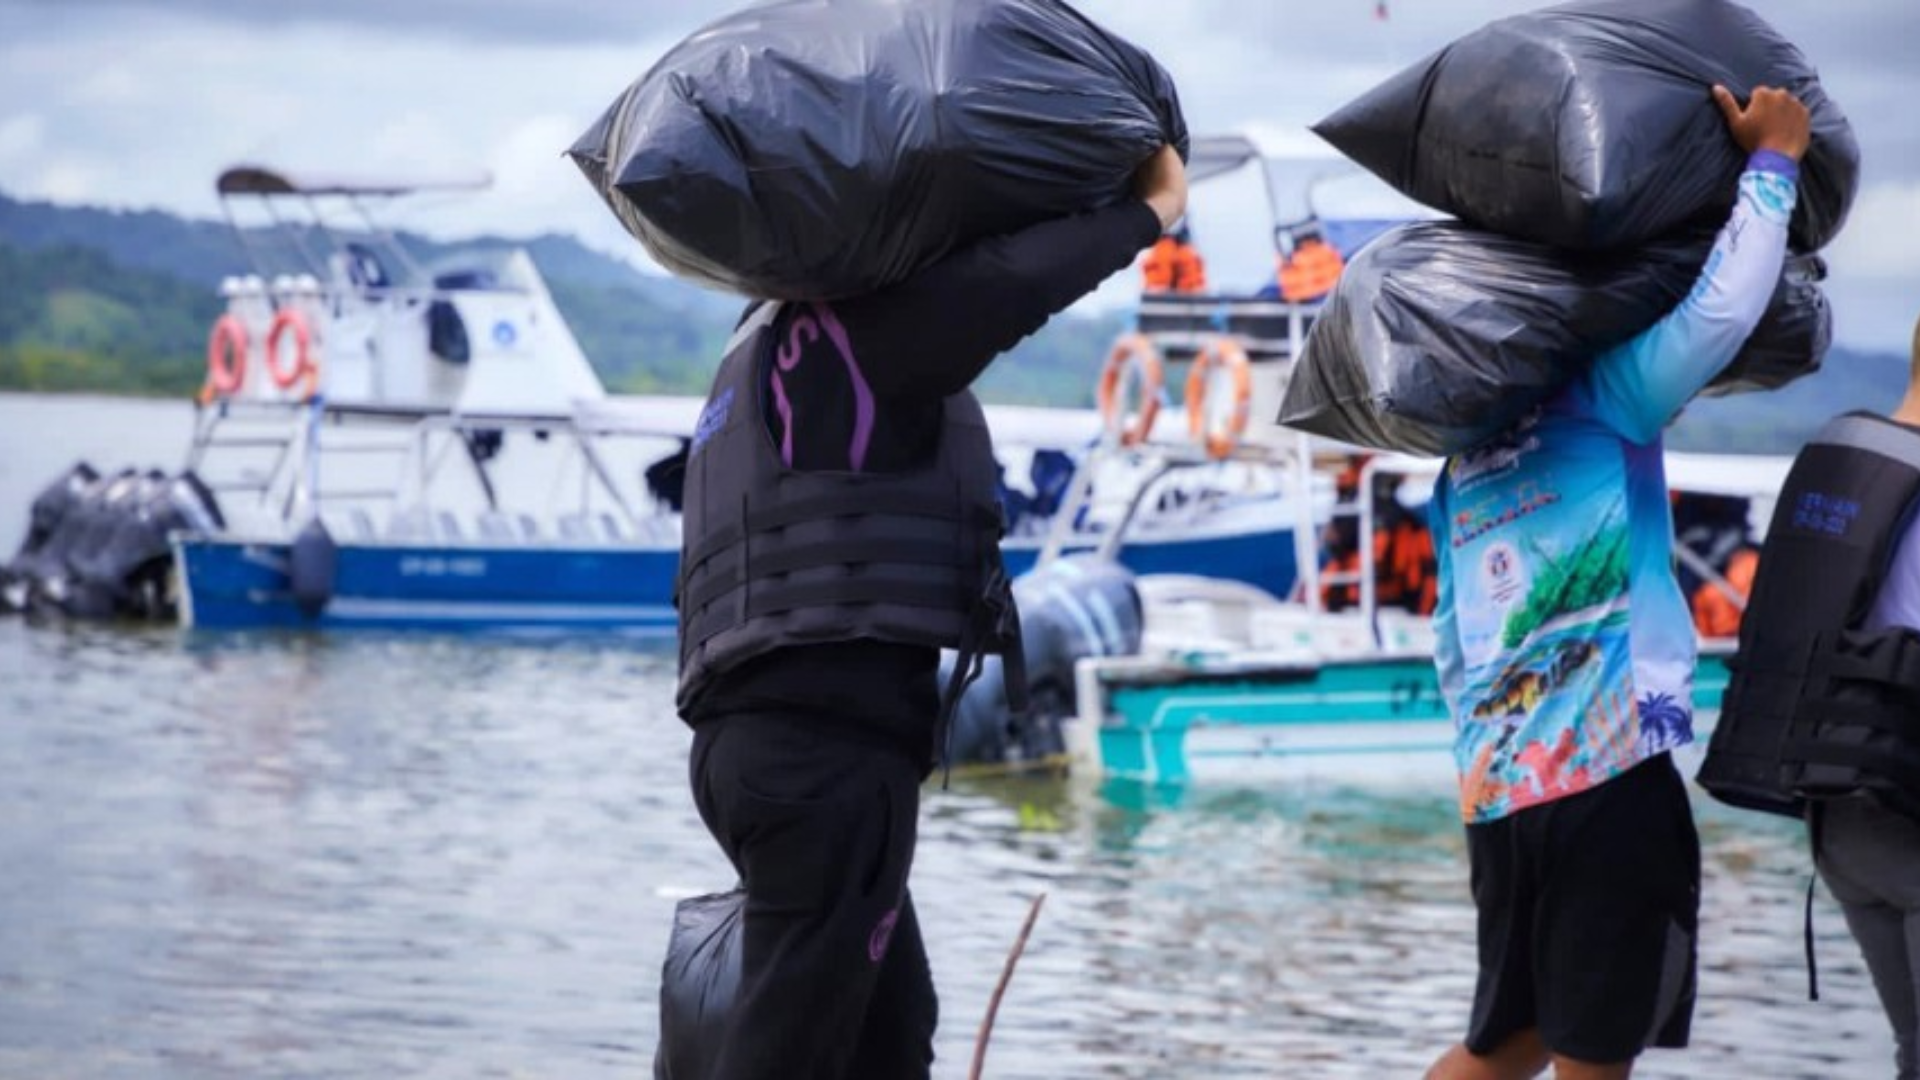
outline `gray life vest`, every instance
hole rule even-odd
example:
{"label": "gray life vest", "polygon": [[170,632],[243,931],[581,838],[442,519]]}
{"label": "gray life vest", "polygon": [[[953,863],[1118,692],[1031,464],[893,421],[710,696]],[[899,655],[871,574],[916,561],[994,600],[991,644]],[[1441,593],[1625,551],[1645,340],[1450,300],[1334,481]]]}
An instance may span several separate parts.
{"label": "gray life vest", "polygon": [[679,707],[684,714],[705,687],[752,658],[783,647],[865,640],[955,649],[961,656],[948,692],[949,704],[988,652],[1019,665],[1019,624],[999,547],[1004,522],[995,486],[996,468],[983,410],[969,391],[947,397],[936,453],[922,469],[892,473],[796,470],[784,463],[765,424],[763,402],[779,305],[768,303],[753,311],[730,343],[695,431],[686,471],[681,562],[676,593],[680,631]]}
{"label": "gray life vest", "polygon": [[1777,503],[1742,622],[1731,678],[1698,780],[1713,796],[1736,806],[1800,816],[1810,800],[1869,793],[1895,809],[1920,818],[1920,635],[1904,628],[1864,629],[1892,556],[1920,498],[1920,432],[1869,414],[1848,414],[1829,423],[1797,457]]}

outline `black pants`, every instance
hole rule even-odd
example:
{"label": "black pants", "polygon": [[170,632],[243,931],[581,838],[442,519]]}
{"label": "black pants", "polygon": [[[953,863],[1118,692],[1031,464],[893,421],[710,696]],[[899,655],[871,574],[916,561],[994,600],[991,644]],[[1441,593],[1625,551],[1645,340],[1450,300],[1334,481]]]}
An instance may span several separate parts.
{"label": "black pants", "polygon": [[1647,1047],[1685,1047],[1694,1003],[1700,876],[1699,844],[1685,783],[1667,754],[1661,754],[1594,788],[1466,828],[1478,925],[1479,976],[1466,1046],[1476,1054],[1488,1054],[1521,1029],[1536,1028],[1551,1052],[1598,1065],[1629,1061]]}
{"label": "black pants", "polygon": [[710,718],[696,728],[690,768],[693,796],[703,820],[737,870],[747,892],[740,991],[712,1080],[918,1080],[929,1075],[938,1004],[907,884],[916,841],[919,792],[924,766],[882,740],[802,714],[752,713]]}

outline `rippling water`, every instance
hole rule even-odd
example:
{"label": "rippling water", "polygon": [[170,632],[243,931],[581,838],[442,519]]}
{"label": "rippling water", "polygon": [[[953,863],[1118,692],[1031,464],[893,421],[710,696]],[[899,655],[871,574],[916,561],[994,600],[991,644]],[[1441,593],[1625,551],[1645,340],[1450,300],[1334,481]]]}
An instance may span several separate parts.
{"label": "rippling water", "polygon": [[[567,1077],[647,1074],[656,1027],[655,986],[674,900],[730,881],[684,790],[686,735],[670,714],[671,657],[631,646],[421,638],[216,637],[162,630],[34,625],[0,619],[0,944],[0,1075],[27,1077]],[[1290,791],[1199,791],[1182,797],[1034,778],[930,791],[916,878],[943,1009],[938,1076],[963,1077],[985,1003],[1032,896],[1050,897],[993,1032],[988,1077],[1412,1076],[1461,1029],[1471,988],[1472,921],[1450,792],[1316,786]],[[1702,997],[1693,1051],[1650,1055],[1640,1075],[1663,1077],[1863,1077],[1889,1073],[1890,1040],[1836,910],[1818,901],[1824,1000],[1806,1003],[1798,933],[1805,865],[1794,829],[1700,803],[1709,869]]]}
{"label": "rippling water", "polygon": [[[685,794],[686,732],[671,715],[672,657],[628,644],[402,637],[208,636],[171,630],[42,625],[1,617],[0,623],[0,1078],[511,1077],[650,1076],[657,983],[674,901],[732,880]],[[915,884],[942,1003],[938,1077],[965,1077],[981,1015],[1033,895],[1049,897],[993,1031],[988,1078],[1412,1077],[1463,1030],[1472,982],[1472,914],[1451,789],[1392,784],[1166,794],[1054,779],[956,782],[928,794]],[[1808,862],[1792,825],[1726,810],[1696,794],[1708,865],[1701,999],[1692,1051],[1649,1055],[1639,1076],[1758,1079],[1890,1076],[1891,1040],[1837,909],[1821,893],[1816,906],[1824,1000],[1807,1003],[1799,933]],[[0,547],[16,543],[31,493],[80,455],[100,466],[178,465],[188,414],[179,404],[0,395]]]}

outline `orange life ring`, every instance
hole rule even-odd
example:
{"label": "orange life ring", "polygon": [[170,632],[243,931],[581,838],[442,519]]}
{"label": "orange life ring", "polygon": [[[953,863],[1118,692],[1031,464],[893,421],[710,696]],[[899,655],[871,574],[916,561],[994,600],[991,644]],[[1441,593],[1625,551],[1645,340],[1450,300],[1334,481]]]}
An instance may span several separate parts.
{"label": "orange life ring", "polygon": [[[1164,368],[1158,352],[1143,334],[1134,333],[1122,336],[1115,344],[1102,369],[1097,388],[1098,409],[1107,428],[1119,432],[1123,447],[1141,444],[1149,437],[1159,409],[1164,385]],[[1137,368],[1140,374],[1141,400],[1138,413],[1130,418],[1126,414],[1121,391],[1127,370]]]}
{"label": "orange life ring", "polygon": [[197,397],[205,405],[216,398],[230,396],[238,392],[244,384],[248,346],[246,325],[236,316],[230,313],[219,317],[212,326],[207,350],[207,378]]}
{"label": "orange life ring", "polygon": [[[267,334],[264,359],[267,370],[276,386],[283,390],[291,388],[304,378],[306,382],[304,393],[310,398],[317,388],[318,371],[311,354],[311,334],[307,319],[296,309],[287,306],[277,313]],[[279,347],[282,336],[290,331],[294,336],[295,358],[291,369],[281,367],[279,356]]]}
{"label": "orange life ring", "polygon": [[[1229,456],[1246,430],[1249,421],[1251,393],[1251,368],[1249,358],[1240,344],[1230,337],[1219,336],[1209,339],[1194,360],[1185,387],[1186,408],[1191,438],[1204,445],[1209,457],[1223,459]],[[1223,416],[1209,417],[1207,399],[1209,377],[1216,366],[1223,367],[1230,381],[1231,401]]]}

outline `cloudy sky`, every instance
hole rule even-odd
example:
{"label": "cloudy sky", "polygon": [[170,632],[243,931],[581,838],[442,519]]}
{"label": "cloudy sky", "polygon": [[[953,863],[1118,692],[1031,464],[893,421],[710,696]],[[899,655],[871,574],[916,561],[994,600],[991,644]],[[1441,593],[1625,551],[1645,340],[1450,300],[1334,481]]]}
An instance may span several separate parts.
{"label": "cloudy sky", "polygon": [[[411,208],[402,222],[435,234],[572,232],[594,246],[638,261],[641,256],[560,153],[612,98],[680,37],[736,4],[676,0],[0,0],[0,190],[16,197],[216,215],[212,178],[223,165],[244,161],[340,173],[490,171],[495,186],[480,198],[432,199]],[[1195,131],[1249,133],[1275,155],[1329,155],[1305,127],[1402,66],[1489,20],[1537,5],[1509,0],[1389,0],[1383,21],[1374,0],[1081,0],[1083,11],[1153,51],[1176,77]],[[1920,302],[1920,85],[1920,4],[1912,0],[1751,0],[1750,5],[1808,54],[1855,126],[1864,154],[1864,185],[1846,234],[1827,252],[1840,341],[1904,353]],[[1252,201],[1228,189],[1211,205],[1203,188],[1194,206],[1202,242],[1227,244],[1226,231],[1257,246],[1264,229],[1250,217]],[[1343,187],[1354,211],[1372,209],[1371,181],[1357,178],[1323,187],[1337,213]]]}

